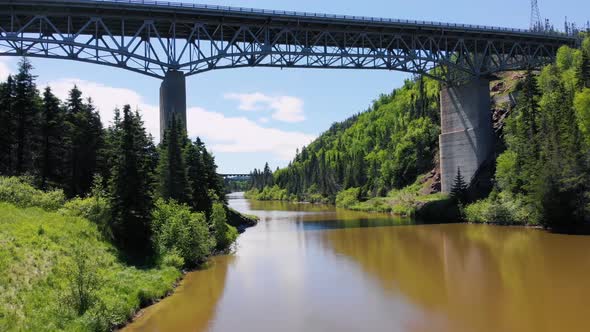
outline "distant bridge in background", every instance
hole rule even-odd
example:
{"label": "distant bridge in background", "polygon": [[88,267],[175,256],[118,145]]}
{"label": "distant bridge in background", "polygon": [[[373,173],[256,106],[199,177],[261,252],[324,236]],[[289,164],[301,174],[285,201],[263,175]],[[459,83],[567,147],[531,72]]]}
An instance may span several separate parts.
{"label": "distant bridge in background", "polygon": [[[0,55],[64,59],[111,66],[163,79],[160,91],[160,125],[162,134],[173,116],[179,117],[186,125],[186,88],[185,77],[215,69],[249,67],[363,69],[391,70],[429,76],[448,84],[441,94],[443,132],[440,143],[443,191],[450,191],[450,182],[458,166],[466,177],[472,176],[491,150],[488,126],[489,96],[485,97],[487,77],[496,72],[539,67],[553,60],[559,47],[566,45],[575,46],[579,41],[576,36],[560,33],[475,25],[268,10],[141,0],[0,0]],[[455,87],[466,82],[468,87],[460,91]]]}
{"label": "distant bridge in background", "polygon": [[217,174],[220,176],[224,178],[225,179],[249,179],[251,178],[251,174]]}

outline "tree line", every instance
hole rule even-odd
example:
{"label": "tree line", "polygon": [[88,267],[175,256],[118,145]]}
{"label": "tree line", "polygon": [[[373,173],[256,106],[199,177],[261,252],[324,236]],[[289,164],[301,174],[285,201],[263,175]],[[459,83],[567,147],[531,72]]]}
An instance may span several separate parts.
{"label": "tree line", "polygon": [[[0,84],[0,176],[27,177],[36,186],[44,190],[63,190],[68,198],[103,195],[109,208],[106,230],[114,243],[131,257],[149,257],[161,249],[155,239],[161,237],[154,228],[156,210],[166,210],[165,204],[172,204],[173,210],[182,214],[185,208],[191,213],[175,228],[178,232],[183,223],[189,225],[196,220],[209,230],[212,238],[218,230],[224,236],[230,233],[222,207],[226,205],[224,183],[218,175],[214,157],[198,137],[194,142],[189,139],[179,119],[173,119],[160,144],[156,146],[151,135],[147,133],[140,113],[126,104],[121,110],[117,109],[111,126],[105,128],[91,98],[84,99],[80,90],[75,85],[70,91],[66,100],[62,101],[54,95],[50,87],[46,87],[42,94],[38,91],[32,65],[25,57],[19,63],[18,73]],[[219,238],[218,244],[228,240]],[[209,241],[207,236],[201,242]]]}

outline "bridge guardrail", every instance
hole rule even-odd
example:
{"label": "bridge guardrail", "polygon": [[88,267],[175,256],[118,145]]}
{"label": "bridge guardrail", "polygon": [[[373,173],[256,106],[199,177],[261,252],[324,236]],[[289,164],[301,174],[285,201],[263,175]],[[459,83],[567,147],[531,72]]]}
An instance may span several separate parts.
{"label": "bridge guardrail", "polygon": [[187,8],[211,10],[223,11],[237,13],[253,13],[283,16],[306,17],[349,20],[361,22],[382,23],[397,23],[402,24],[425,25],[436,27],[445,27],[454,28],[475,29],[485,31],[499,31],[521,33],[542,36],[550,36],[573,37],[562,32],[556,31],[534,31],[527,29],[510,28],[481,25],[451,23],[417,20],[409,20],[373,17],[359,16],[341,15],[279,10],[271,10],[250,8],[199,4],[167,1],[147,0],[74,0],[73,2],[102,3],[112,3],[131,4],[153,6],[160,6],[180,8]]}

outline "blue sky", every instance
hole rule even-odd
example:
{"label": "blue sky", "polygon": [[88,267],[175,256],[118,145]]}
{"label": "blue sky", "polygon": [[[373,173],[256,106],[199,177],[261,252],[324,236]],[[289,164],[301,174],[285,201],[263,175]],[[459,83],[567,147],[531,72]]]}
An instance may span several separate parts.
{"label": "blue sky", "polygon": [[[336,121],[341,121],[353,114],[366,109],[379,94],[386,93],[399,86],[408,75],[398,72],[359,70],[282,69],[266,68],[243,68],[208,72],[187,78],[188,129],[191,136],[200,135],[215,154],[220,173],[247,172],[256,167],[261,168],[267,160],[272,167],[285,166],[292,157],[296,148],[306,144]],[[349,1],[323,0],[261,0],[257,1],[235,0],[201,0],[196,3],[301,11],[437,21],[524,28],[529,26],[530,0],[497,0],[493,1],[467,0],[422,0],[418,1],[382,0]],[[159,80],[145,76],[109,67],[61,60],[32,59],[40,87],[50,84],[62,98],[75,82],[87,96],[92,96],[99,107],[104,122],[109,122],[114,107],[127,103],[140,108],[150,131],[157,133]],[[539,0],[541,16],[549,18],[560,29],[565,17],[581,24],[590,18],[590,0]],[[0,74],[15,70],[17,58],[0,58]]]}

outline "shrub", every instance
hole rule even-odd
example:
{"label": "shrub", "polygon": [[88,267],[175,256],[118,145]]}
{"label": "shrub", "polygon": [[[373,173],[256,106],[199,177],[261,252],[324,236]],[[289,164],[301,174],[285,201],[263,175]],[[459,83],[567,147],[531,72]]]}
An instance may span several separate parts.
{"label": "shrub", "polygon": [[96,261],[90,258],[90,249],[82,243],[78,243],[72,252],[71,259],[68,269],[68,279],[69,277],[68,291],[64,302],[68,304],[80,317],[95,304],[97,300],[96,293],[100,283],[98,276],[98,267]]}
{"label": "shrub", "polygon": [[338,207],[347,208],[351,207],[351,206],[359,203],[360,189],[361,188],[350,188],[345,190],[338,193],[336,197],[336,206]]}
{"label": "shrub", "polygon": [[177,250],[173,249],[164,255],[161,260],[160,265],[164,267],[168,267],[166,266],[173,267],[179,269],[181,269],[185,264],[185,262],[183,258],[179,253]]}
{"label": "shrub", "polygon": [[469,205],[465,209],[465,215],[467,220],[472,222],[485,223],[518,224],[537,224],[539,219],[538,214],[533,206],[525,202],[523,198],[519,196],[514,196],[502,191],[497,197],[492,197],[481,200]]}
{"label": "shrub", "polygon": [[179,204],[172,200],[169,203],[161,199],[156,202],[152,215],[152,222],[153,240],[155,248],[158,254],[163,257],[173,251],[177,252],[179,256],[183,258],[185,264],[190,266],[198,264],[206,260],[215,244],[214,239],[210,236],[206,219],[204,214],[192,212],[188,206],[183,204]]}
{"label": "shrub", "polygon": [[214,202],[210,219],[210,222],[213,226],[216,245],[216,250],[225,250],[230,247],[232,243],[234,243],[237,238],[238,234],[237,230],[232,226],[227,224],[227,217],[225,207],[220,203],[215,203]]}
{"label": "shrub", "polygon": [[111,216],[110,202],[106,197],[96,196],[95,197],[81,198],[75,198],[67,202],[60,211],[66,215],[81,217],[85,218],[96,224],[98,228],[105,237],[112,240],[112,235],[109,227],[109,223]]}
{"label": "shrub", "polygon": [[21,178],[13,177],[0,177],[0,201],[10,203],[22,208],[31,207],[38,207],[48,211],[55,211],[62,207],[65,201],[65,197],[62,190],[57,190],[44,192],[34,187]]}

